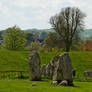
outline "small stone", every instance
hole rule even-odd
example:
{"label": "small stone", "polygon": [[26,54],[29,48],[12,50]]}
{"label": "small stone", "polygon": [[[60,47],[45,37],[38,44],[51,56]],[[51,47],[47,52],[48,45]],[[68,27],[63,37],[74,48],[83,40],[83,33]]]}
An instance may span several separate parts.
{"label": "small stone", "polygon": [[32,83],[32,86],[36,86],[36,83]]}
{"label": "small stone", "polygon": [[59,82],[59,85],[68,86],[68,81],[67,80],[63,80],[60,84]]}
{"label": "small stone", "polygon": [[58,82],[56,81],[54,81],[53,80],[52,85],[58,85]]}
{"label": "small stone", "polygon": [[92,77],[92,72],[88,70],[86,71],[84,71],[84,77]]}

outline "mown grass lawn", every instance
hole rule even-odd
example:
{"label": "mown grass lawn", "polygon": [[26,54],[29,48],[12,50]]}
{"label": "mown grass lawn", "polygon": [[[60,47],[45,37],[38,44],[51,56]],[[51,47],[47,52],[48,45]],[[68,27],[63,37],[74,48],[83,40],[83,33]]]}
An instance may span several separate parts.
{"label": "mown grass lawn", "polygon": [[[16,79],[12,80],[7,78],[4,80],[0,80],[0,92],[92,92],[92,79],[86,79],[83,77],[83,72],[86,70],[91,70],[92,72],[92,52],[69,52],[69,54],[72,60],[72,66],[75,70],[76,68],[76,73],[81,74],[82,76],[82,78],[80,78],[80,77],[76,79],[76,77],[74,81],[77,81],[75,82],[74,83],[75,87],[70,87],[56,86],[52,86],[51,84],[51,80],[46,80],[38,82],[34,82],[38,85],[34,87],[31,86],[33,82],[28,80],[28,78],[23,80],[21,79],[17,79],[14,77]],[[0,50],[0,71],[13,71],[11,70],[18,71],[26,71],[30,70],[28,68],[28,57],[31,52],[29,51],[12,51],[4,50]],[[41,52],[39,53],[41,60],[41,65],[44,64],[48,64],[53,57],[62,53],[63,52]],[[77,82],[79,81],[90,81],[88,82]],[[29,77],[29,73],[28,76],[26,77]],[[1,77],[1,73],[0,75]]]}
{"label": "mown grass lawn", "polygon": [[[29,51],[14,51],[4,50],[0,50],[0,71],[13,71],[11,70],[16,71],[26,71],[30,70],[28,68],[28,57],[31,52]],[[76,73],[81,73],[82,75],[85,70],[91,70],[92,72],[92,52],[69,52],[69,54],[72,60],[72,66],[75,70],[76,68]],[[62,52],[41,52],[39,53],[41,60],[41,65],[44,64],[48,64],[53,57],[57,55],[64,53]]]}
{"label": "mown grass lawn", "polygon": [[36,84],[37,86],[32,87],[31,84],[34,83],[34,82],[27,80],[0,80],[0,92],[92,92],[92,82],[74,82],[75,87],[71,87],[57,86],[53,86],[51,85],[51,81],[47,80],[48,81],[35,82]]}

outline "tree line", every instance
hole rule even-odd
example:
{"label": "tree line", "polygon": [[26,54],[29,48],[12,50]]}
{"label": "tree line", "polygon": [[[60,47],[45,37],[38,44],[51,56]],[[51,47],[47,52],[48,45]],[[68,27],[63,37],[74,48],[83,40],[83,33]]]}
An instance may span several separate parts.
{"label": "tree line", "polygon": [[85,13],[82,12],[79,8],[73,7],[67,7],[62,9],[61,10],[58,14],[57,14],[51,17],[50,19],[50,23],[52,27],[52,29],[56,30],[55,31],[55,32],[50,33],[46,32],[34,32],[36,31],[31,32],[27,32],[20,29],[19,27],[15,26],[9,28],[5,30],[3,38],[3,41],[2,48],[13,50],[19,50],[23,49],[27,46],[29,46],[31,42],[38,42],[38,41],[42,44],[43,44],[48,47],[52,47],[65,48],[63,49],[67,52],[69,52],[72,45],[74,44],[78,44],[80,39],[79,34],[80,32],[84,30],[84,18],[86,17]]}

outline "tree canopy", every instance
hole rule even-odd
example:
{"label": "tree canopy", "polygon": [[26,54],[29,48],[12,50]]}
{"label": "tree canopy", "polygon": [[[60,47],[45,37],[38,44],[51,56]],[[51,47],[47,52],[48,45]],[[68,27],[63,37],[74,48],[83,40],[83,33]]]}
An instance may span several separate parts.
{"label": "tree canopy", "polygon": [[73,7],[69,7],[61,9],[61,12],[57,14],[56,15],[51,17],[50,19],[50,23],[55,30],[62,38],[64,42],[65,46],[65,50],[67,53],[70,49],[71,44],[72,45],[73,40],[77,33],[78,36],[78,32],[82,31],[84,28],[84,23],[85,13],[82,12],[79,8]]}
{"label": "tree canopy", "polygon": [[26,41],[25,37],[26,37],[24,33],[21,29],[16,26],[12,26],[14,27],[11,27],[5,30],[4,37],[3,47],[10,50],[22,50],[24,48]]}

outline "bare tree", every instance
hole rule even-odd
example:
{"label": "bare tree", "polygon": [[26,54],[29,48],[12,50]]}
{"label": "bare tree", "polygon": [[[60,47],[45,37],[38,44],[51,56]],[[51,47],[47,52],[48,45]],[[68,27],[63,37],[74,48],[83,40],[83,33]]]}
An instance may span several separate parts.
{"label": "bare tree", "polygon": [[66,7],[68,8],[63,8],[59,14],[55,14],[57,15],[51,17],[50,19],[50,23],[55,30],[62,38],[64,42],[65,46],[65,51],[68,52],[69,52],[71,46],[74,38],[78,32],[82,31],[84,28],[84,18],[87,16],[82,12],[81,11],[81,10],[75,7],[71,8],[73,7]]}

